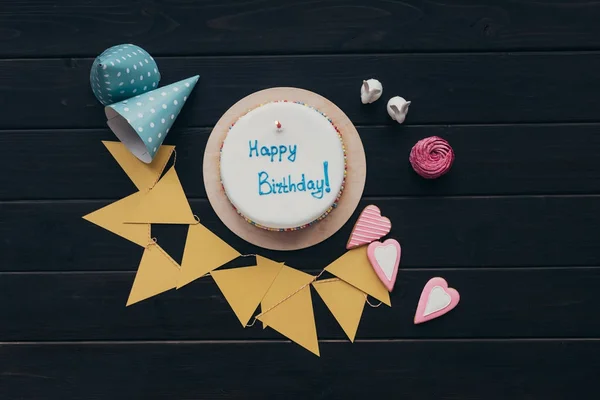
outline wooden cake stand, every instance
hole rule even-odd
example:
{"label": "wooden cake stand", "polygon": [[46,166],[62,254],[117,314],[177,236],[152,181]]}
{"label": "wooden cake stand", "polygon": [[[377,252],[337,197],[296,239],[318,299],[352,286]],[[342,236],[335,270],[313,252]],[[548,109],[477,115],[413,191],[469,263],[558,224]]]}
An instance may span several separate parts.
{"label": "wooden cake stand", "polygon": [[[306,248],[324,241],[340,229],[349,219],[357,207],[363,192],[366,178],[366,161],[363,145],[356,129],[348,117],[334,104],[325,98],[315,93],[297,88],[282,87],[268,89],[253,93],[234,104],[219,120],[211,133],[205,150],[203,168],[204,182],[208,198],[213,209],[225,225],[238,236],[248,242],[263,248],[275,250],[296,250]],[[230,125],[248,110],[265,103],[279,100],[302,101],[324,112],[340,130],[347,154],[347,174],[345,187],[337,207],[324,219],[307,228],[296,231],[281,232],[269,231],[254,226],[244,220],[234,209],[221,186],[219,165],[220,147],[226,136]]]}

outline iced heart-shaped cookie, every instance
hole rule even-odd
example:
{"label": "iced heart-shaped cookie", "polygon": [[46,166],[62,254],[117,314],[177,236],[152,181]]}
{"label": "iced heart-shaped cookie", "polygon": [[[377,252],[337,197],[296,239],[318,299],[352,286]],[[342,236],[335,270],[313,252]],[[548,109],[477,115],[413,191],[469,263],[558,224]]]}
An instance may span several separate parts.
{"label": "iced heart-shaped cookie", "polygon": [[379,278],[389,291],[390,293],[392,291],[396,280],[401,254],[401,248],[399,243],[393,239],[389,239],[383,242],[376,241],[369,244],[367,251],[368,258],[374,270]]}
{"label": "iced heart-shaped cookie", "polygon": [[383,237],[389,233],[391,229],[391,223],[389,219],[381,216],[381,211],[376,205],[368,205],[361,213],[354,227],[346,246],[347,250],[368,244]]}
{"label": "iced heart-shaped cookie", "polygon": [[460,296],[457,290],[448,287],[447,283],[443,278],[435,277],[428,281],[422,292],[414,319],[414,324],[419,324],[441,316],[447,313],[456,307],[460,300]]}

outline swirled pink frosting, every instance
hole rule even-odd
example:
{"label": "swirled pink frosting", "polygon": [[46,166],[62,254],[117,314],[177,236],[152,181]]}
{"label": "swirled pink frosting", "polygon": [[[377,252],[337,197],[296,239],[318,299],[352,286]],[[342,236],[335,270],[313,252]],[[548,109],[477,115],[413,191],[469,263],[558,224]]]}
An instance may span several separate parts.
{"label": "swirled pink frosting", "polygon": [[418,141],[413,147],[410,153],[409,160],[415,172],[424,178],[429,179],[435,179],[447,173],[450,169],[454,160],[454,151],[447,141],[437,136],[432,136]]}

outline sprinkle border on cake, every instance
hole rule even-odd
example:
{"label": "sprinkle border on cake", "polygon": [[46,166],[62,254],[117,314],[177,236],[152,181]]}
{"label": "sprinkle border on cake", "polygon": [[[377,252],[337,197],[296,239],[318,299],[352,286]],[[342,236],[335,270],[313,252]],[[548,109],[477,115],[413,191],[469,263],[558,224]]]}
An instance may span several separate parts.
{"label": "sprinkle border on cake", "polygon": [[220,167],[222,151],[226,135],[221,144],[219,158],[219,171],[221,186],[222,189],[236,213],[241,216],[244,220],[252,225],[265,230],[279,232],[300,230],[308,227],[320,221],[329,215],[337,207],[343,191],[344,191],[347,174],[347,154],[345,145],[343,139],[343,135],[331,118],[326,114],[313,106],[301,101],[277,100],[259,104],[254,107],[249,109],[237,118],[228,127],[228,134],[238,121],[252,111],[266,105],[274,103],[292,103],[302,105],[315,111],[327,119],[335,130],[338,136],[342,146],[344,165],[344,170],[342,182],[338,193],[333,203],[324,213],[314,220],[306,224],[292,228],[274,228],[261,225],[253,221],[243,214],[234,206],[226,192],[221,176],[221,168]]}

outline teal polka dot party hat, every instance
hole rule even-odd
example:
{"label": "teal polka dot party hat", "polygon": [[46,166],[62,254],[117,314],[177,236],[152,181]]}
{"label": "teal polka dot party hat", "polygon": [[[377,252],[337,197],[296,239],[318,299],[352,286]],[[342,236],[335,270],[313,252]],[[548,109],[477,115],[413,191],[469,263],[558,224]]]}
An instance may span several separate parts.
{"label": "teal polka dot party hat", "polygon": [[160,73],[154,59],[144,50],[134,44],[122,44],[107,49],[94,60],[90,74],[90,81],[93,93],[100,102],[106,106],[144,93],[157,88],[160,80]]}
{"label": "teal polka dot party hat", "polygon": [[119,139],[137,158],[146,163],[150,163],[164,140],[198,80],[199,75],[174,83],[105,107],[105,111],[108,126]]}

